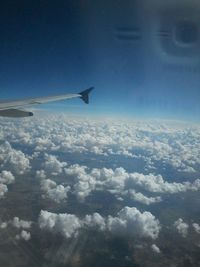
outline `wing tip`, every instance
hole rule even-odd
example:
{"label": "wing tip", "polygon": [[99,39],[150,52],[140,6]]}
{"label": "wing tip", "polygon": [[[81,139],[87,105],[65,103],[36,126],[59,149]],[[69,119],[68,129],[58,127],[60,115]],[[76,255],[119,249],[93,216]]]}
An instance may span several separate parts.
{"label": "wing tip", "polygon": [[80,98],[87,104],[89,104],[89,96],[90,92],[95,88],[93,87],[91,87],[79,93],[81,95]]}

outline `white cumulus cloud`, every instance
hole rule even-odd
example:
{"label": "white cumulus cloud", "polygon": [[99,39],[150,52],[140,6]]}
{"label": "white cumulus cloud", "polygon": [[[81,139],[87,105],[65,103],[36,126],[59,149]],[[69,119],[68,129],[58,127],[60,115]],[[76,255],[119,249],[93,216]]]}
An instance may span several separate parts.
{"label": "white cumulus cloud", "polygon": [[185,238],[186,238],[188,234],[188,230],[189,226],[188,224],[184,222],[182,218],[179,218],[178,220],[174,222],[174,225],[180,235],[181,235]]}
{"label": "white cumulus cloud", "polygon": [[0,198],[4,197],[5,193],[9,192],[8,191],[8,189],[7,186],[5,184],[0,184]]}
{"label": "white cumulus cloud", "polygon": [[[129,173],[122,167],[114,169],[110,169],[106,168],[99,169],[95,168],[90,170],[87,167],[76,164],[65,168],[65,174],[73,176],[75,182],[73,186],[74,192],[81,201],[85,200],[85,199],[92,191],[97,190],[103,190],[122,197],[126,195],[138,202],[148,205],[162,201],[161,196],[154,196],[154,194],[170,194],[183,193],[187,191],[196,191],[200,190],[200,179],[196,179],[195,181],[191,182],[187,181],[182,183],[172,182],[165,181],[162,175],[148,174],[144,174],[136,172]],[[153,195],[148,197],[138,190],[147,191]]]}
{"label": "white cumulus cloud", "polygon": [[196,232],[196,233],[200,234],[200,225],[197,223],[193,223],[192,225],[193,227]]}
{"label": "white cumulus cloud", "polygon": [[161,228],[159,221],[151,213],[146,211],[142,213],[136,208],[125,207],[119,212],[117,217],[115,217],[109,216],[108,221],[108,227],[110,231],[115,233],[118,234],[126,235],[127,237],[132,236],[149,237],[153,239],[157,239],[159,232]]}
{"label": "white cumulus cloud", "polygon": [[63,168],[67,166],[67,163],[65,162],[60,162],[57,158],[56,156],[52,155],[45,154],[45,161],[43,165],[44,167],[44,172],[45,170],[48,174],[55,175],[62,173],[63,169]]}
{"label": "white cumulus cloud", "polygon": [[41,229],[46,229],[54,232],[63,234],[67,239],[77,234],[81,228],[94,228],[98,230],[105,231],[109,231],[115,235],[119,235],[123,236],[127,238],[136,236],[139,237],[145,237],[155,239],[158,237],[161,227],[159,221],[149,212],[141,212],[135,208],[125,207],[118,213],[116,217],[109,216],[104,219],[100,214],[96,213],[91,215],[87,215],[81,219],[75,215],[71,214],[57,214],[42,210],[39,217],[39,225]]}
{"label": "white cumulus cloud", "polygon": [[97,229],[103,230],[102,231],[106,229],[106,223],[104,218],[98,213],[95,213],[91,215],[86,215],[83,221],[84,225],[90,227]]}
{"label": "white cumulus cloud", "polygon": [[1,168],[8,169],[13,172],[17,174],[23,174],[30,169],[30,163],[28,158],[23,152],[19,150],[15,150],[15,149],[11,147],[10,143],[6,141],[6,142],[1,145],[0,146],[0,156]]}
{"label": "white cumulus cloud", "polygon": [[148,205],[155,203],[161,202],[162,200],[162,198],[160,197],[148,197],[143,194],[140,192],[136,192],[135,190],[131,189],[130,191],[129,189],[129,193],[128,191],[130,197],[134,200],[143,204]]}
{"label": "white cumulus cloud", "polygon": [[45,229],[50,230],[56,233],[60,233],[64,235],[67,238],[69,238],[76,234],[78,230],[81,226],[80,220],[74,215],[68,214],[57,214],[42,210],[39,217],[39,225],[41,229]]}
{"label": "white cumulus cloud", "polygon": [[8,224],[7,222],[3,222],[0,224],[0,228],[3,229],[7,228]]}
{"label": "white cumulus cloud", "polygon": [[53,181],[49,179],[46,179],[41,181],[41,188],[45,195],[44,196],[53,200],[58,203],[67,199],[67,194],[70,189],[70,186],[65,187],[62,185],[57,185],[56,182]]}
{"label": "white cumulus cloud", "polygon": [[0,183],[7,184],[11,184],[15,181],[15,177],[13,175],[10,171],[5,171],[5,170],[1,172],[0,175]]}
{"label": "white cumulus cloud", "polygon": [[16,239],[18,240],[22,239],[26,241],[30,240],[31,239],[31,235],[30,232],[28,232],[24,230],[22,230],[20,234],[16,235]]}
{"label": "white cumulus cloud", "polygon": [[31,221],[21,220],[20,221],[19,217],[14,217],[11,223],[12,223],[13,226],[19,229],[21,228],[26,229],[30,229],[31,227],[32,222]]}
{"label": "white cumulus cloud", "polygon": [[152,247],[153,252],[158,253],[160,253],[160,249],[156,244],[152,244],[151,249]]}

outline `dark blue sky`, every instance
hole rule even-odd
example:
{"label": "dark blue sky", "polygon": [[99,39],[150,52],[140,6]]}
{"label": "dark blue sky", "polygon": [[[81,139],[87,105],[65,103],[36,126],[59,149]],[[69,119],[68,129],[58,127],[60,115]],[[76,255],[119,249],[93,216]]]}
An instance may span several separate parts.
{"label": "dark blue sky", "polygon": [[[177,24],[185,18],[189,21],[196,16],[194,24],[199,22],[199,6],[183,6],[181,1],[176,1],[176,9],[172,0],[165,5],[160,1],[152,1],[150,5],[148,0],[138,1],[120,0],[102,1],[82,0],[36,1],[14,1],[0,3],[0,80],[0,98],[15,98],[46,95],[51,95],[69,92],[75,92],[94,85],[96,89],[93,94],[91,104],[87,109],[91,112],[121,114],[127,114],[131,116],[174,117],[181,118],[192,117],[199,118],[199,105],[200,95],[199,91],[200,53],[199,29],[197,29],[198,38],[194,44],[185,45],[180,38],[180,34],[176,36]],[[66,104],[82,106],[81,102],[73,101]]]}

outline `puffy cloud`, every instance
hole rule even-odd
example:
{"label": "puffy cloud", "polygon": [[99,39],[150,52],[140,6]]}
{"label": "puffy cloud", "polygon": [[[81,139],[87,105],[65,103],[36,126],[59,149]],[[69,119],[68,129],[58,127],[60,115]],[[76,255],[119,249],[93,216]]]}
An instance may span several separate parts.
{"label": "puffy cloud", "polygon": [[92,214],[94,215],[86,215],[84,220],[83,221],[84,225],[89,227],[102,230],[102,231],[106,229],[106,224],[105,220],[100,214],[96,213]]}
{"label": "puffy cloud", "polygon": [[39,217],[39,225],[41,229],[44,229],[51,230],[56,233],[60,233],[64,235],[67,238],[69,238],[76,234],[81,226],[80,220],[74,215],[68,214],[57,214],[42,210]]}
{"label": "puffy cloud", "polygon": [[30,232],[28,232],[24,230],[23,229],[19,235],[16,235],[16,238],[17,240],[22,239],[26,241],[30,240],[31,239],[31,235]]}
{"label": "puffy cloud", "polygon": [[65,162],[60,162],[57,158],[56,156],[52,155],[45,154],[45,161],[43,165],[44,167],[44,172],[45,170],[48,174],[55,175],[59,175],[57,174],[62,173],[63,169],[63,168],[67,166],[67,163]]}
{"label": "puffy cloud", "polygon": [[135,190],[137,187],[137,190],[144,190],[149,192],[153,194],[157,193],[162,194],[172,194],[184,192],[189,191],[196,191],[200,190],[200,179],[197,179],[193,182],[189,182],[189,181],[181,183],[173,182],[169,182],[165,181],[161,175],[136,173],[138,172],[129,173],[122,167],[114,169],[103,168],[101,169],[93,168],[95,169],[90,170],[84,166],[76,164],[65,168],[65,174],[70,175],[74,177],[75,184],[73,186],[74,192],[77,196],[79,200],[83,201],[92,191],[97,190],[106,190],[114,194],[119,195],[122,197],[126,195],[138,202],[148,205],[162,201],[162,198],[159,196],[153,196],[147,197],[142,193]]}
{"label": "puffy cloud", "polygon": [[153,252],[158,253],[160,253],[160,249],[159,248],[156,244],[152,244],[151,249],[152,247]]}
{"label": "puffy cloud", "polygon": [[21,220],[17,217],[14,217],[13,219],[6,222],[1,222],[0,224],[0,228],[2,229],[6,229],[7,227],[11,227],[15,229],[14,232],[17,232],[16,236],[14,237],[18,240],[22,239],[26,241],[30,240],[31,238],[31,234],[27,230],[31,228],[32,223],[31,221]]}
{"label": "puffy cloud", "polygon": [[114,170],[105,168],[99,169],[95,168],[90,171],[84,166],[81,166],[77,164],[73,165],[72,165],[67,168],[65,168],[65,174],[74,176],[76,182],[74,185],[74,192],[77,196],[79,200],[83,201],[93,190],[107,190],[112,193],[121,193],[124,188],[125,179],[128,178],[128,173],[122,168],[118,168]]}
{"label": "puffy cloud", "polygon": [[37,170],[36,173],[36,178],[41,179],[45,179],[46,178],[46,174],[44,170]]}
{"label": "puffy cloud", "polygon": [[196,223],[193,223],[192,225],[194,229],[196,232],[196,233],[200,234],[200,225]]}
{"label": "puffy cloud", "polygon": [[162,199],[161,197],[148,197],[143,194],[139,192],[134,191],[136,190],[131,189],[130,191],[129,189],[129,196],[136,201],[146,205],[151,205],[149,204],[157,203],[163,200]]}
{"label": "puffy cloud", "polygon": [[14,183],[15,179],[15,178],[11,172],[9,171],[5,171],[5,170],[1,172],[0,175],[0,198],[4,197],[5,193],[9,192],[8,191],[8,187],[6,186],[12,183]]}
{"label": "puffy cloud", "polygon": [[58,203],[67,199],[67,192],[70,190],[70,186],[65,187],[62,185],[57,185],[56,182],[53,181],[49,179],[46,179],[41,181],[41,188],[44,193],[45,193],[45,197],[47,197],[53,200]]}
{"label": "puffy cloud", "polygon": [[59,203],[67,199],[67,192],[68,192],[70,188],[69,186],[67,187],[62,186],[64,185],[59,185],[54,188],[53,188],[46,192],[48,197],[58,203]]}
{"label": "puffy cloud", "polygon": [[86,171],[87,167],[85,166],[80,166],[79,164],[75,164],[70,166],[69,167],[64,169],[64,170],[67,175],[78,176],[79,174],[79,176],[87,174],[86,173]]}
{"label": "puffy cloud", "polygon": [[8,224],[7,222],[3,222],[0,224],[0,228],[3,229],[7,228]]}
{"label": "puffy cloud", "polygon": [[0,198],[2,198],[5,194],[6,193],[8,192],[8,189],[6,185],[4,184],[0,184]]}
{"label": "puffy cloud", "polygon": [[21,238],[22,238],[26,241],[30,240],[31,236],[32,235],[28,232],[24,230],[22,230],[21,234]]}
{"label": "puffy cloud", "polygon": [[82,201],[89,195],[92,190],[95,190],[96,185],[96,181],[95,178],[94,178],[86,172],[87,168],[88,167],[77,165],[79,164],[74,164],[76,165],[72,165],[67,168],[65,168],[65,174],[73,176],[75,176],[75,180],[76,182],[74,185],[74,192],[80,201]]}
{"label": "puffy cloud", "polygon": [[174,222],[174,225],[177,230],[179,233],[180,234],[185,238],[187,237],[188,233],[188,231],[189,225],[186,223],[180,218],[178,220]]}
{"label": "puffy cloud", "polygon": [[47,191],[56,187],[57,186],[56,182],[53,181],[49,179],[45,179],[47,180],[42,180],[41,183],[41,188],[43,191]]}
{"label": "puffy cloud", "polygon": [[30,221],[21,220],[17,217],[14,217],[11,223],[13,226],[19,229],[21,228],[26,229],[30,229],[31,227],[32,222]]}
{"label": "puffy cloud", "polygon": [[[82,201],[89,195],[91,191],[95,190],[96,182],[95,180],[90,177],[91,176],[86,176],[85,179],[83,180],[78,181],[74,186],[74,192],[80,201]],[[87,177],[87,180],[86,178]]]}
{"label": "puffy cloud", "polygon": [[[112,178],[113,172],[112,170],[103,169],[101,170],[97,169],[93,169],[91,173],[86,173],[87,168],[84,166],[80,166],[76,164],[76,165],[69,166],[71,167],[65,169],[65,173],[68,175],[75,175],[75,181],[77,181],[74,186],[74,192],[80,200],[84,200],[90,193],[92,191],[98,188],[101,188],[108,177]],[[109,182],[112,183],[112,181]]]}
{"label": "puffy cloud", "polygon": [[45,151],[51,149],[53,149],[55,146],[53,142],[47,137],[43,136],[45,137],[36,137],[35,140],[34,144],[35,146],[35,150],[36,152],[41,151]]}
{"label": "puffy cloud", "polygon": [[155,240],[158,236],[159,232],[161,228],[159,221],[151,213],[146,211],[142,213],[136,208],[125,207],[119,212],[117,217],[115,217],[109,216],[108,221],[108,227],[110,231],[115,233],[116,234],[120,234],[128,236],[126,237],[132,236],[149,237]]}
{"label": "puffy cloud", "polygon": [[10,171],[5,171],[5,170],[1,172],[0,175],[0,183],[6,184],[10,184],[14,182],[15,181],[15,177],[13,175]]}
{"label": "puffy cloud", "polygon": [[159,221],[149,212],[141,212],[135,208],[124,207],[118,214],[117,217],[108,216],[107,218],[103,218],[100,214],[96,213],[90,215],[86,215],[82,220],[75,215],[69,214],[57,214],[42,210],[39,217],[39,225],[41,229],[45,229],[50,230],[56,233],[61,233],[67,238],[71,237],[78,234],[78,231],[82,228],[93,228],[97,230],[105,231],[109,231],[115,235],[119,235],[123,236],[127,238],[136,236],[139,237],[145,237],[155,239],[158,237],[161,227]]}
{"label": "puffy cloud", "polygon": [[17,174],[23,174],[30,169],[30,163],[28,158],[22,151],[16,150],[12,148],[9,142],[6,142],[1,145],[0,146],[0,156],[1,168],[8,169]]}
{"label": "puffy cloud", "polygon": [[129,178],[127,181],[127,186],[136,185],[142,187],[142,188],[151,192],[162,193],[168,193],[172,194],[174,193],[185,192],[189,190],[194,191],[198,191],[200,188],[200,179],[196,179],[193,183],[188,182],[180,183],[173,182],[171,183],[165,181],[161,175],[157,175],[151,174],[146,175],[139,173],[130,173]]}

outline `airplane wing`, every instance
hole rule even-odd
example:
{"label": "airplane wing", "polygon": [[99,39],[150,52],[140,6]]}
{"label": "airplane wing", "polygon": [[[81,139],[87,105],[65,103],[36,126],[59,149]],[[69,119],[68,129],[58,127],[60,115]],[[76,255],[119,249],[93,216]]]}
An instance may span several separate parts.
{"label": "airplane wing", "polygon": [[33,105],[40,104],[57,101],[75,98],[81,98],[87,105],[89,102],[89,94],[94,88],[95,87],[90,87],[84,91],[74,94],[68,94],[53,96],[42,97],[25,99],[20,100],[8,101],[4,101],[0,102],[0,116],[9,117],[26,117],[33,116],[33,113],[28,111],[22,110],[20,109],[22,108],[29,105]]}

